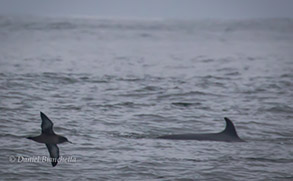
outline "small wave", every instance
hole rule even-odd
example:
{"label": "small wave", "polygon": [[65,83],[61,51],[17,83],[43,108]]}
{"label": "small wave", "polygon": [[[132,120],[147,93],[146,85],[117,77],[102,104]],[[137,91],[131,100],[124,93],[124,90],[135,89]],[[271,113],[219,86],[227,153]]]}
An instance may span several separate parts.
{"label": "small wave", "polygon": [[62,84],[73,84],[79,82],[77,78],[73,77],[75,76],[71,74],[65,74],[55,73],[45,72],[44,74],[43,72],[43,77],[50,80],[50,79],[56,81],[57,81]]}
{"label": "small wave", "polygon": [[137,103],[128,101],[126,102],[122,102],[110,104],[99,104],[93,105],[89,104],[88,106],[95,107],[110,108],[114,108],[129,107],[133,108],[137,107],[152,106],[153,106],[153,104],[149,104]]}
{"label": "small wave", "polygon": [[48,28],[52,29],[61,30],[73,29],[76,28],[76,25],[72,23],[68,22],[55,22],[50,24],[49,23]]}
{"label": "small wave", "polygon": [[199,103],[195,103],[181,102],[173,102],[172,105],[182,107],[184,107],[197,106],[202,104],[198,102]]}
{"label": "small wave", "polygon": [[231,80],[231,78],[226,76],[220,76],[210,75],[206,75],[208,76],[198,77],[204,79],[208,79],[223,80]]}
{"label": "small wave", "polygon": [[141,78],[133,77],[126,77],[124,78],[118,78],[117,80],[121,81],[134,82],[141,81],[142,79]]}
{"label": "small wave", "polygon": [[9,76],[5,73],[0,72],[0,80],[3,79],[3,78]]}
{"label": "small wave", "polygon": [[5,137],[18,138],[25,138],[27,137],[22,135],[18,135],[7,133],[3,133],[5,134],[0,134],[0,137]]}
{"label": "small wave", "polygon": [[239,76],[241,74],[237,71],[233,71],[233,72],[226,73],[225,75],[230,76]]}
{"label": "small wave", "polygon": [[159,99],[173,97],[189,96],[223,96],[225,95],[216,94],[208,92],[196,91],[189,91],[191,92],[179,93],[167,94],[158,96]]}
{"label": "small wave", "polygon": [[135,116],[143,118],[153,118],[160,119],[164,120],[165,118],[165,117],[155,114],[139,114],[135,115]]}
{"label": "small wave", "polygon": [[260,108],[260,111],[264,111],[276,113],[291,113],[289,114],[293,113],[293,108],[287,105],[277,105],[279,106],[275,106],[267,108]]}
{"label": "small wave", "polygon": [[154,37],[149,33],[140,33],[139,36],[143,38],[149,38]]}
{"label": "small wave", "polygon": [[284,78],[293,78],[293,74],[283,74],[279,77]]}
{"label": "small wave", "polygon": [[58,109],[69,110],[81,110],[82,108],[83,107],[72,105],[60,105],[57,107],[52,107],[52,109],[57,109],[60,110]]}
{"label": "small wave", "polygon": [[146,96],[152,95],[155,93],[127,93],[125,94],[119,94],[119,96],[126,97],[135,97],[140,98]]}
{"label": "small wave", "polygon": [[156,86],[146,86],[140,89],[134,90],[137,92],[143,92],[154,91],[161,90],[161,88]]}
{"label": "small wave", "polygon": [[202,59],[201,62],[207,63],[214,62],[216,60],[214,59],[209,58],[207,59]]}
{"label": "small wave", "polygon": [[255,157],[247,157],[249,158],[244,158],[245,160],[252,161],[266,162],[275,163],[292,163],[292,159],[277,158],[273,159],[275,158],[271,158]]}
{"label": "small wave", "polygon": [[124,138],[139,139],[147,138],[147,136],[141,134],[135,133],[113,133],[111,134],[115,137]]}

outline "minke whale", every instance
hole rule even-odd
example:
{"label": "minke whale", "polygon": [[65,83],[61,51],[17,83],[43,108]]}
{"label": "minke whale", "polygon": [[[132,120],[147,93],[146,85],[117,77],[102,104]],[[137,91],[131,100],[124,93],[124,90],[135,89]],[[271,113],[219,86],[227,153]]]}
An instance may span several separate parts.
{"label": "minke whale", "polygon": [[190,140],[209,141],[214,141],[233,142],[244,142],[238,135],[236,131],[235,127],[231,120],[229,118],[225,117],[226,125],[225,129],[221,132],[217,133],[213,133],[197,134],[181,134],[167,135],[159,136],[158,138],[162,139],[179,140]]}
{"label": "minke whale", "polygon": [[27,137],[27,139],[30,139],[39,143],[43,143],[46,144],[48,150],[50,155],[51,161],[52,166],[54,167],[57,165],[59,157],[59,149],[57,145],[58,144],[66,142],[72,143],[66,137],[59,135],[55,134],[53,130],[53,124],[52,122],[44,113],[40,112],[40,115],[42,120],[41,127],[42,131],[41,135],[34,137]]}

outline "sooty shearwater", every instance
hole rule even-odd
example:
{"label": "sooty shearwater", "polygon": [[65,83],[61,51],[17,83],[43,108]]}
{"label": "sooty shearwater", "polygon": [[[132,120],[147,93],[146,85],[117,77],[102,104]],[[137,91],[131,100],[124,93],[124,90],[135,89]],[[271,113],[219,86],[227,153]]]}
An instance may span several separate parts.
{"label": "sooty shearwater", "polygon": [[58,144],[66,142],[72,143],[66,137],[59,135],[55,134],[53,130],[53,124],[52,122],[44,113],[40,112],[40,114],[42,121],[41,125],[42,131],[41,135],[34,137],[27,137],[27,138],[40,143],[45,143],[49,152],[51,159],[52,166],[54,167],[57,165],[59,156],[59,149],[57,145]]}

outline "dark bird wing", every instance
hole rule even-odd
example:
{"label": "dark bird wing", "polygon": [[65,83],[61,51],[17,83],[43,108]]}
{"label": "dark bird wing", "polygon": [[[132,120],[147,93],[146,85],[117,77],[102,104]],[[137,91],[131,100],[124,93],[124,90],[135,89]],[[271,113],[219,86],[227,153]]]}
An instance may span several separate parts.
{"label": "dark bird wing", "polygon": [[46,144],[47,147],[50,154],[51,162],[53,167],[55,167],[57,165],[59,157],[59,149],[57,145],[55,144]]}
{"label": "dark bird wing", "polygon": [[42,129],[42,133],[49,134],[54,134],[53,129],[53,123],[44,113],[40,112],[40,114],[42,121],[41,127]]}

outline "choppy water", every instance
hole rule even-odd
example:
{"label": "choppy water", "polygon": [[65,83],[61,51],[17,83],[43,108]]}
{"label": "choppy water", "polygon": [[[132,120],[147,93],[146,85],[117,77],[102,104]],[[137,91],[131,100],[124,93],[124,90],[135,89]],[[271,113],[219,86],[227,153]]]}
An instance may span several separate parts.
{"label": "choppy water", "polygon": [[[58,18],[12,17],[0,16],[0,138],[1,142],[0,163],[1,180],[90,180],[293,180],[293,155],[293,20],[288,19],[237,21],[225,21],[117,20],[75,18]],[[54,121],[55,132],[68,138],[75,144],[63,144],[59,146],[61,156],[77,158],[75,163],[61,162],[54,168],[48,163],[21,163],[8,161],[10,157],[49,155],[46,146],[26,139],[24,137],[40,134],[40,122],[39,111],[46,113]],[[218,132],[224,129],[224,116],[231,118],[236,126],[239,136],[248,142],[242,143],[234,143],[199,141],[174,141],[155,139],[156,136],[173,133],[193,133]]]}

